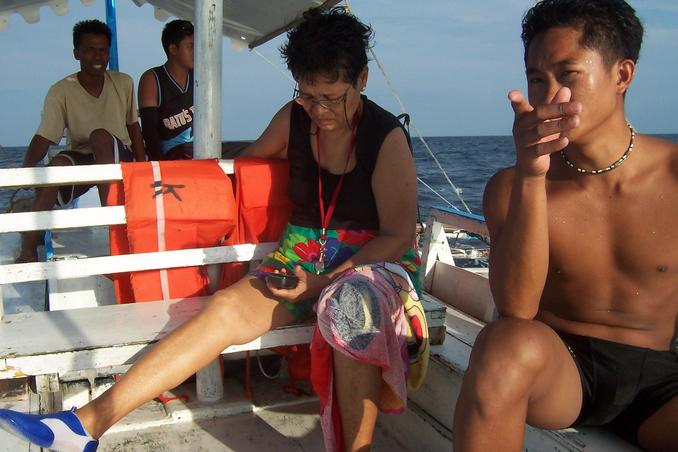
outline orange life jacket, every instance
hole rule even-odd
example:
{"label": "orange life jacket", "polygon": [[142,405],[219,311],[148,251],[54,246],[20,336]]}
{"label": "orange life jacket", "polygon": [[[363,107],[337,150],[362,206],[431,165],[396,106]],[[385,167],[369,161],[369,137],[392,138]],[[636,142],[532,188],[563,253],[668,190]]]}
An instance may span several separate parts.
{"label": "orange life jacket", "polygon": [[[234,234],[237,220],[236,208],[231,179],[223,171],[215,160],[196,160],[192,161],[177,161],[122,163],[124,196],[119,183],[112,186],[109,195],[109,204],[119,204],[123,196],[127,221],[125,226],[116,226],[110,228],[111,254],[140,253],[218,246],[223,238]],[[164,270],[133,271],[129,276],[115,275],[114,279],[119,303],[126,303],[190,297],[208,294],[209,280],[203,267],[187,267]]]}
{"label": "orange life jacket", "polygon": [[[227,239],[226,244],[257,243],[272,241],[277,242],[291,215],[292,209],[292,203],[288,200],[287,188],[289,177],[289,165],[287,160],[250,158],[235,158],[234,163],[235,187],[235,194],[238,221],[235,233]],[[222,265],[222,272],[218,287],[224,288],[242,278],[249,270],[249,263],[231,263]]]}

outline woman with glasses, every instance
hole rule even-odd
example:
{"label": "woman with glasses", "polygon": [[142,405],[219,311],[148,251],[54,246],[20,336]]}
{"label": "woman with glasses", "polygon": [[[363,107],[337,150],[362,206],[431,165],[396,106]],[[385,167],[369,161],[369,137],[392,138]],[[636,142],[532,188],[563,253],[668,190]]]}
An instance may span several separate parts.
{"label": "woman with glasses", "polygon": [[362,95],[368,80],[367,54],[373,30],[342,9],[306,12],[303,23],[288,33],[288,42],[280,49],[297,83],[293,100],[281,108],[259,139],[245,151],[248,156],[289,159],[290,170],[289,195],[294,207],[292,218],[280,238],[278,247],[254,273],[214,295],[203,311],[157,344],[132,367],[119,383],[81,409],[52,415],[49,422],[7,411],[0,411],[0,423],[34,442],[41,428],[43,436],[57,435],[54,440],[41,446],[59,450],[95,450],[98,438],[123,416],[160,393],[179,384],[230,345],[247,343],[274,328],[306,319],[317,311],[317,326],[312,345],[312,382],[321,402],[321,421],[327,450],[357,450],[370,446],[378,410],[401,411],[405,408],[407,386],[416,387],[423,379],[428,351],[427,330],[419,298],[418,258],[414,248],[417,194],[414,163],[405,134],[396,118]]}

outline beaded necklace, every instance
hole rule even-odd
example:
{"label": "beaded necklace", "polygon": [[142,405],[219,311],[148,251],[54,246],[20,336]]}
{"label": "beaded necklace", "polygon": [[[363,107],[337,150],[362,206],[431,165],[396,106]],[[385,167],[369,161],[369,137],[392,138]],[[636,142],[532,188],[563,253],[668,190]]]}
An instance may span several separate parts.
{"label": "beaded necklace", "polygon": [[617,160],[607,167],[599,169],[595,169],[591,170],[581,168],[577,166],[567,158],[565,151],[561,149],[560,154],[567,166],[576,170],[577,172],[585,174],[599,174],[608,172],[613,170],[621,165],[627,159],[631,152],[634,146],[635,140],[635,131],[631,125],[627,123],[628,126],[631,132],[631,137],[630,142],[628,147],[621,157]]}

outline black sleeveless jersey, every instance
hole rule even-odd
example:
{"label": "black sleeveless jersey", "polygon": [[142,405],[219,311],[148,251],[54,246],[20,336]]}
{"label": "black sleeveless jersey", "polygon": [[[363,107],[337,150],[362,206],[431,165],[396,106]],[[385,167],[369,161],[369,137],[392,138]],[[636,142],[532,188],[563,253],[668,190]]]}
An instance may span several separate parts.
{"label": "black sleeveless jersey", "polygon": [[[363,96],[363,110],[356,133],[355,151],[356,165],[350,172],[346,173],[342,188],[338,196],[334,214],[328,227],[332,229],[379,229],[379,219],[372,186],[372,175],[374,171],[379,151],[386,136],[395,128],[402,126],[396,117]],[[290,166],[289,195],[294,206],[291,223],[299,226],[321,228],[318,194],[318,173],[317,164],[313,155],[310,139],[310,119],[301,106],[293,102],[291,112],[289,137],[287,154]],[[325,206],[329,205],[333,192],[341,177],[322,169],[321,173]]]}
{"label": "black sleeveless jersey", "polygon": [[158,97],[158,133],[162,152],[165,154],[176,146],[193,142],[193,133],[192,126],[194,113],[193,94],[193,71],[190,71],[187,77],[185,86],[181,87],[171,76],[167,68],[163,65],[151,69],[156,77]]}

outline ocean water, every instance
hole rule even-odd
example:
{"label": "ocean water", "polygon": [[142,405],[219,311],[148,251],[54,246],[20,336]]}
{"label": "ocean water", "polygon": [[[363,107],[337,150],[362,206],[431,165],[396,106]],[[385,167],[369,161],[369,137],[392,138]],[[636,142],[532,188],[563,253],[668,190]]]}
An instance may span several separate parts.
{"label": "ocean water", "polygon": [[[515,160],[512,136],[478,136],[474,137],[430,137],[424,139],[472,212],[482,213],[482,197],[485,186],[490,177],[500,169],[512,165]],[[442,172],[419,139],[413,136],[413,145],[418,177],[439,194],[433,192],[420,183],[419,192],[420,212],[424,220],[431,205],[447,205],[447,201],[464,211],[465,209]],[[0,168],[17,167],[21,165],[26,147],[0,147]],[[0,188],[0,212],[4,212],[14,191]],[[662,138],[678,142],[678,135],[657,135]]]}

